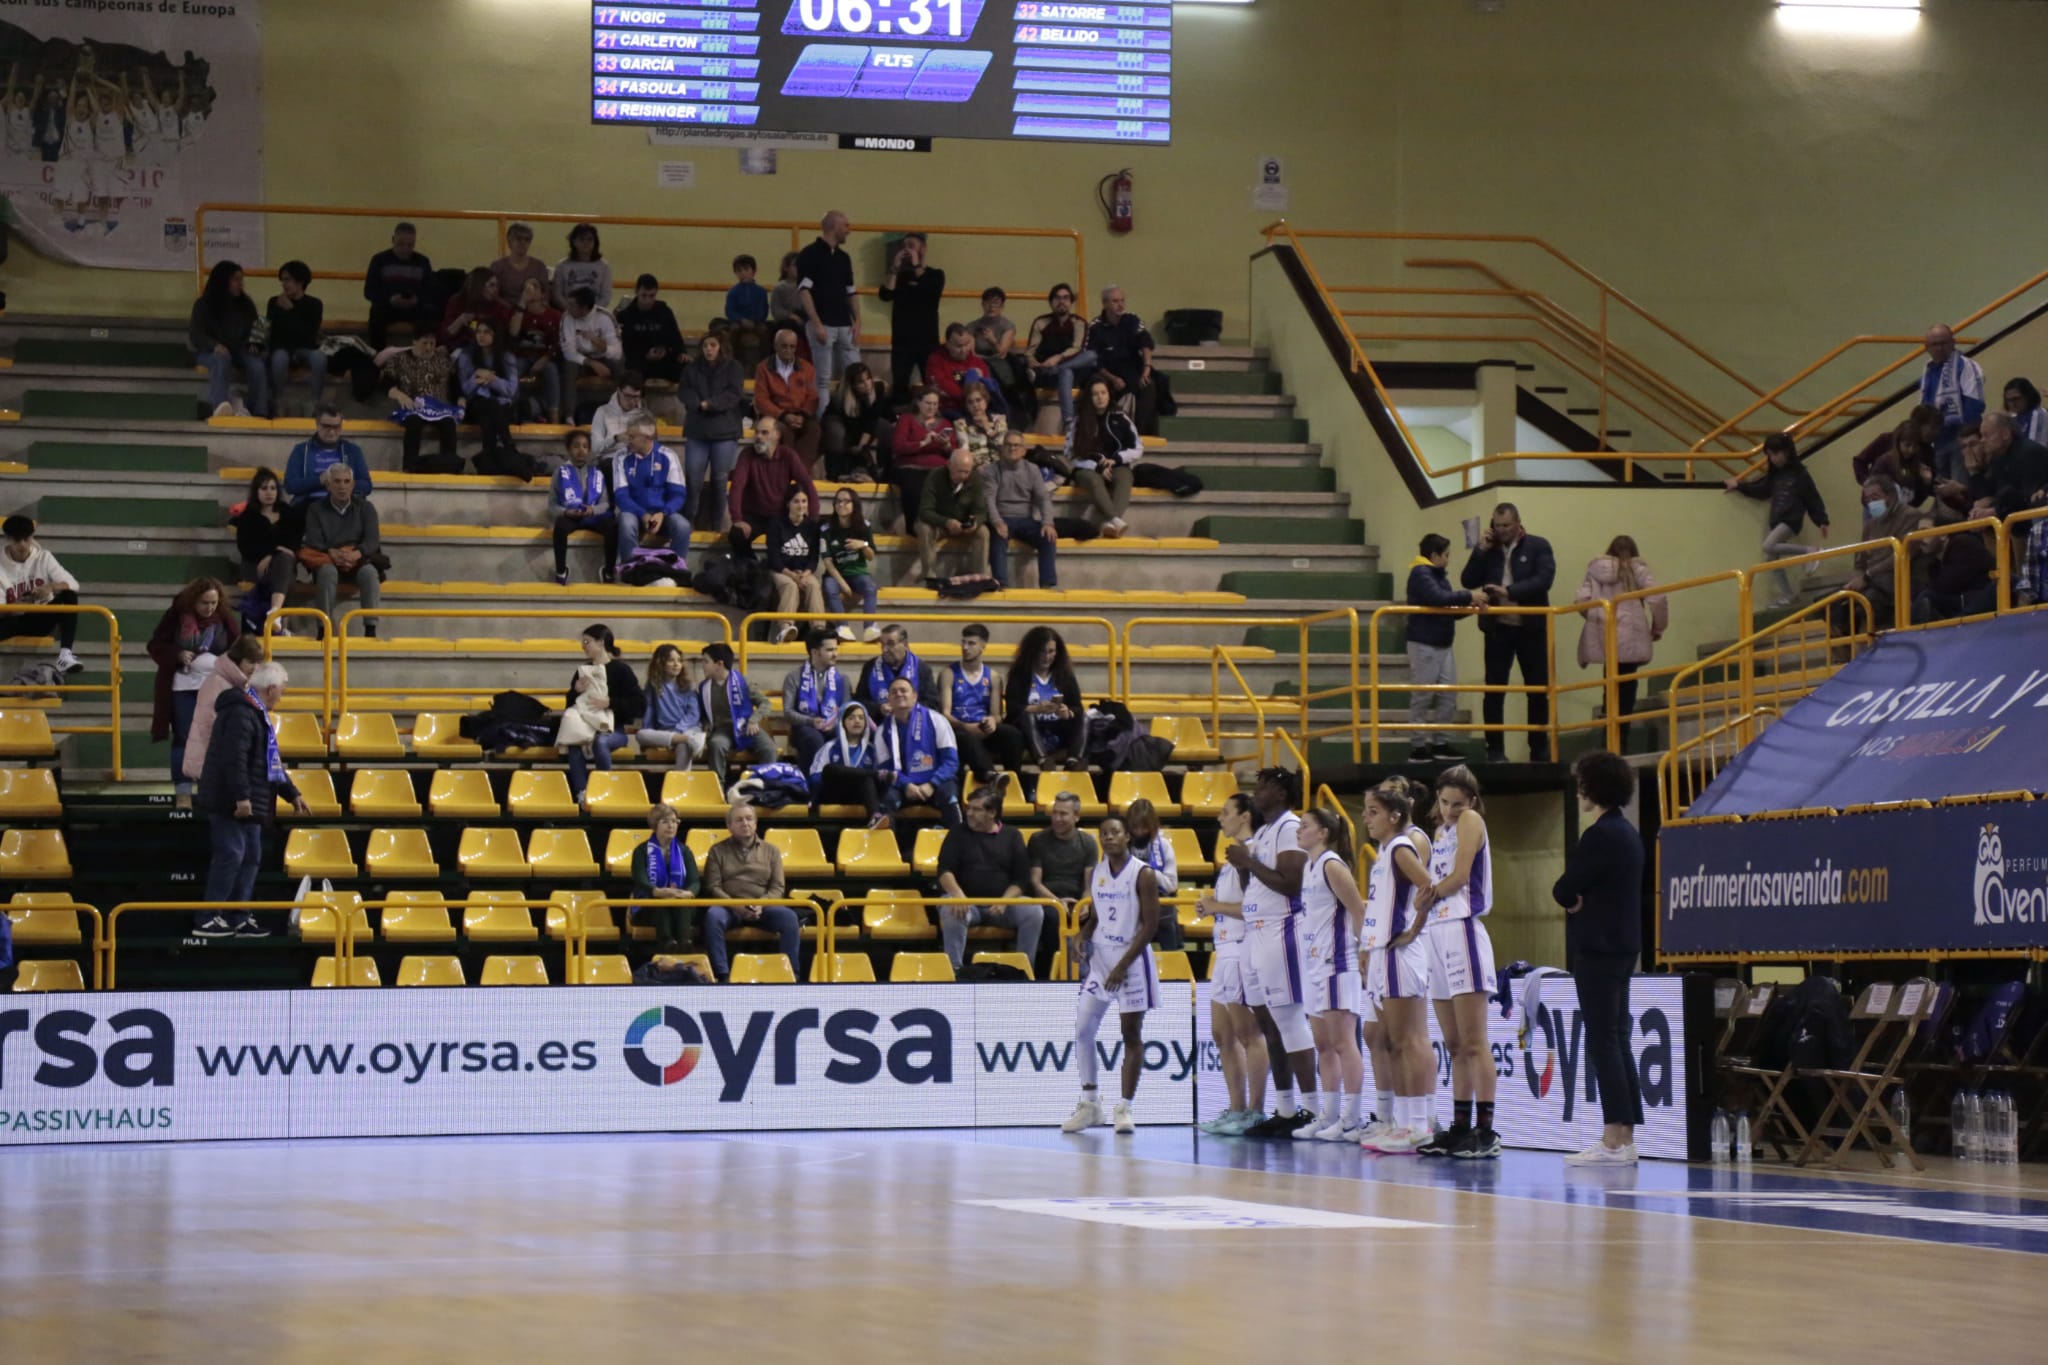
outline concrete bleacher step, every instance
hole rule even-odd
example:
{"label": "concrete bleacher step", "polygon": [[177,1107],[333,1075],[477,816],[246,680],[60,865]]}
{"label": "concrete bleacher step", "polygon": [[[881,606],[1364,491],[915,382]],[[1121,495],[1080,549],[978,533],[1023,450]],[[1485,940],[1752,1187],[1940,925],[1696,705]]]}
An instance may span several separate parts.
{"label": "concrete bleacher step", "polygon": [[49,527],[82,526],[136,528],[202,528],[217,532],[224,522],[222,508],[218,500],[159,497],[140,499],[45,496],[38,499],[38,522]]}
{"label": "concrete bleacher step", "polygon": [[26,462],[32,472],[102,471],[106,472],[182,474],[208,472],[208,452],[204,445],[85,442],[33,441],[26,447]]}
{"label": "concrete bleacher step", "polygon": [[100,422],[121,421],[153,421],[193,423],[197,416],[197,395],[120,392],[100,392],[71,389],[36,388],[24,392],[20,409],[24,419],[70,419]]}
{"label": "concrete bleacher step", "polygon": [[1160,435],[1173,445],[1183,441],[1195,443],[1236,443],[1274,446],[1306,443],[1309,439],[1308,422],[1303,418],[1217,418],[1188,416],[1161,418],[1159,422]]}
{"label": "concrete bleacher step", "polygon": [[[1243,643],[1291,656],[1300,650],[1300,626],[1277,625],[1246,627]],[[1350,631],[1347,623],[1340,625],[1311,625],[1308,631],[1309,653],[1347,656],[1350,652]],[[1397,655],[1405,648],[1404,616],[1391,616],[1382,621],[1379,645],[1382,656]],[[1357,605],[1360,611],[1359,649],[1362,654],[1369,649],[1368,619],[1371,607],[1384,600],[1383,596],[1372,599],[1360,599],[1345,605]]]}
{"label": "concrete bleacher step", "polygon": [[1384,572],[1329,573],[1303,567],[1289,570],[1240,570],[1225,573],[1219,587],[1252,599],[1281,598],[1335,599],[1359,603],[1388,601],[1392,596],[1392,575]]}
{"label": "concrete bleacher step", "polygon": [[1364,523],[1359,519],[1331,516],[1313,520],[1267,516],[1208,515],[1197,518],[1190,533],[1228,544],[1248,542],[1287,545],[1354,545],[1363,543]]}
{"label": "concrete bleacher step", "polygon": [[1258,466],[1202,465],[1197,471],[1205,486],[1205,495],[1226,492],[1272,492],[1333,493],[1336,487],[1334,471],[1318,465],[1303,463],[1292,466],[1274,464]]}
{"label": "concrete bleacher step", "polygon": [[232,583],[239,574],[239,564],[226,555],[209,555],[195,552],[173,553],[157,548],[127,554],[71,551],[60,542],[53,545],[65,567],[84,585],[168,584],[180,586],[197,577],[214,577]]}
{"label": "concrete bleacher step", "polygon": [[1176,418],[1210,420],[1261,420],[1290,419],[1294,417],[1294,398],[1280,394],[1203,394],[1184,397],[1176,395],[1178,406]]}
{"label": "concrete bleacher step", "polygon": [[1277,395],[1283,392],[1281,374],[1269,369],[1233,370],[1205,369],[1200,370],[1174,369],[1170,383],[1175,399],[1228,395]]}
{"label": "concrete bleacher step", "polygon": [[16,367],[33,365],[78,366],[95,368],[179,368],[190,374],[194,366],[192,353],[184,343],[170,341],[124,340],[25,336],[16,341],[12,354]]}

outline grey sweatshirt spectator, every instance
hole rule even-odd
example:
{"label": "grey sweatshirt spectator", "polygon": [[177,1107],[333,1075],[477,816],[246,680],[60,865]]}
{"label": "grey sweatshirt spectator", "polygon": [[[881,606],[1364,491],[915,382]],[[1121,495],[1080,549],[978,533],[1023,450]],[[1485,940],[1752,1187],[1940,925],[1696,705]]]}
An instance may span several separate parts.
{"label": "grey sweatshirt spectator", "polygon": [[[1415,615],[1406,617],[1406,648],[1412,686],[1449,685],[1456,683],[1454,644],[1456,617]],[[1451,542],[1444,536],[1431,533],[1421,539],[1418,556],[1410,566],[1406,598],[1408,605],[1435,608],[1470,608],[1475,604],[1472,592],[1451,587],[1448,575]],[[1418,724],[1451,725],[1456,721],[1457,699],[1455,692],[1415,692],[1411,693],[1411,720]],[[1410,744],[1410,757],[1419,761],[1452,754],[1456,748],[1448,732],[1417,732]]]}
{"label": "grey sweatshirt spectator", "polygon": [[1051,490],[1038,467],[1027,460],[1027,442],[1022,432],[1008,432],[998,462],[980,472],[982,478],[992,480],[990,568],[999,585],[1009,586],[1009,545],[1012,540],[1023,541],[1038,553],[1040,588],[1057,588],[1057,534],[1053,524]]}
{"label": "grey sweatshirt spectator", "polygon": [[[353,472],[346,464],[336,464],[327,471],[328,499],[309,501],[303,548],[325,556],[328,562],[314,564],[316,605],[333,622],[338,622],[336,607],[340,582],[345,575],[358,587],[361,608],[374,609],[380,601],[382,576],[376,562],[382,555],[378,514],[370,501],[355,494]],[[366,620],[365,634],[375,636],[375,619]]]}

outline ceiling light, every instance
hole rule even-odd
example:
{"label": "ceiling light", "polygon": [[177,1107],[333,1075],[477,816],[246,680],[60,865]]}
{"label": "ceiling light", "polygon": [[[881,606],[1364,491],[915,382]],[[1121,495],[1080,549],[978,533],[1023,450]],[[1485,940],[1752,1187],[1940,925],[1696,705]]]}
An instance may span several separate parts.
{"label": "ceiling light", "polygon": [[1898,36],[1914,31],[1921,17],[1921,0],[1779,0],[1776,16],[1781,27],[1793,32],[1856,36]]}

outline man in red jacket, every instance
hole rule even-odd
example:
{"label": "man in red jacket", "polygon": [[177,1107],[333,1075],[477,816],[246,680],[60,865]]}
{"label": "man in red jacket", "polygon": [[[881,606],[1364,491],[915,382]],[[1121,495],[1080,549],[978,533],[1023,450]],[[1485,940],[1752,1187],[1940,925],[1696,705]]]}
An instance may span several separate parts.
{"label": "man in red jacket", "polygon": [[819,497],[808,466],[793,448],[782,443],[781,423],[773,417],[761,417],[756,420],[754,441],[744,444],[728,484],[731,525],[727,538],[735,554],[749,554],[752,540],[765,533],[770,523],[784,514],[792,486],[804,489],[813,508],[820,506]]}
{"label": "man in red jacket", "polygon": [[[816,415],[820,404],[813,364],[797,356],[798,332],[788,325],[775,333],[772,355],[755,367],[754,409],[757,418],[775,418],[781,423],[783,439],[801,455],[807,464],[816,463],[820,437]],[[818,506],[814,493],[811,505]]]}
{"label": "man in red jacket", "polygon": [[975,353],[971,334],[966,326],[955,322],[947,328],[944,345],[932,353],[925,366],[927,381],[941,396],[941,416],[953,421],[965,416],[964,387],[968,382],[980,382],[989,392],[991,411],[1007,414],[1002,394],[986,361]]}

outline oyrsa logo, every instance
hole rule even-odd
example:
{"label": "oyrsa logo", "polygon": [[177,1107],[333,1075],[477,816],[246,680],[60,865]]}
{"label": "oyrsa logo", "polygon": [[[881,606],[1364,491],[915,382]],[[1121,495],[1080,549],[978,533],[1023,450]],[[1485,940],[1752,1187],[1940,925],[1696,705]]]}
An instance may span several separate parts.
{"label": "oyrsa logo", "polygon": [[1980,829],[1975,870],[1973,902],[1975,926],[2048,923],[2048,886],[2008,888],[2005,881],[2007,868],[1999,825],[1987,824]]}
{"label": "oyrsa logo", "polygon": [[[1561,1103],[1560,1118],[1569,1123],[1580,1106],[1596,1104],[1598,1091],[1585,1053],[1583,1016],[1576,1008],[1567,1013],[1542,1004],[1522,1046],[1524,1076],[1532,1097],[1546,1101],[1556,1088]],[[1662,1009],[1652,1005],[1639,1011],[1629,1052],[1645,1108],[1669,1107],[1674,1103],[1670,1022]]]}
{"label": "oyrsa logo", "polygon": [[[657,1087],[675,1084],[688,1076],[698,1063],[702,1049],[702,1037],[695,1023],[687,1013],[672,1006],[649,1009],[633,1020],[625,1035],[623,1057],[628,1070],[643,1083]],[[649,1032],[664,1027],[678,1035],[682,1043],[680,1055],[666,1065],[657,1064],[648,1057],[644,1044]]]}

